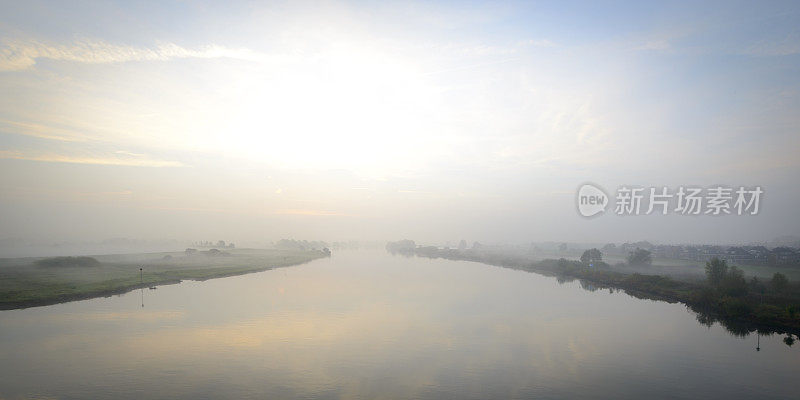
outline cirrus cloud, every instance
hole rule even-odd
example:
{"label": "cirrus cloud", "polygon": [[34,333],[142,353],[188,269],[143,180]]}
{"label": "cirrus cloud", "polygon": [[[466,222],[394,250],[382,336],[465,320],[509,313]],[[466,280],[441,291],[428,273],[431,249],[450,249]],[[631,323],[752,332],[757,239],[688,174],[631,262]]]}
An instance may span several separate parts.
{"label": "cirrus cloud", "polygon": [[117,63],[135,61],[164,61],[172,59],[191,58],[229,58],[250,61],[264,61],[267,56],[245,48],[235,49],[217,45],[208,45],[193,49],[183,47],[173,43],[160,43],[153,47],[139,47],[115,44],[100,40],[86,39],[79,39],[67,44],[55,44],[29,39],[18,39],[14,40],[3,40],[0,44],[0,71],[16,71],[23,70],[33,67],[39,59],[46,59],[94,64]]}
{"label": "cirrus cloud", "polygon": [[182,167],[184,164],[178,161],[153,159],[144,157],[122,157],[113,155],[109,156],[102,155],[98,156],[88,155],[87,156],[50,153],[26,152],[14,150],[0,150],[0,159],[11,159],[32,161],[62,163],[101,165],[130,166],[155,167]]}

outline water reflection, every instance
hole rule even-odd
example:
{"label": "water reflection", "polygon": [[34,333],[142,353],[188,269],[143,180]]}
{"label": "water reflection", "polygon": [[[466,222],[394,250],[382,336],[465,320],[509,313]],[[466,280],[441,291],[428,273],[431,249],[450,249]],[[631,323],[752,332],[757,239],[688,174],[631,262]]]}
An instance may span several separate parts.
{"label": "water reflection", "polygon": [[[757,345],[756,350],[760,352],[760,338],[762,335],[771,336],[778,334],[785,335],[782,340],[784,344],[790,347],[795,343],[796,339],[794,334],[782,331],[777,331],[773,329],[759,326],[750,322],[716,316],[707,312],[701,308],[687,306],[688,309],[695,314],[696,320],[708,329],[716,323],[725,328],[727,332],[734,336],[745,338],[756,332],[757,340]],[[602,287],[593,282],[566,275],[556,275],[556,281],[561,285],[578,280],[580,285],[581,289],[591,292],[595,292]],[[632,297],[648,299],[653,299],[643,294],[631,294]],[[605,287],[611,295],[616,290],[612,287]],[[397,252],[392,252],[392,254],[400,254],[406,256],[408,254]]]}
{"label": "water reflection", "polygon": [[[709,328],[717,323],[723,327],[732,335],[739,337],[746,337],[754,333],[771,335],[776,334],[786,335],[783,342],[791,347],[795,341],[793,333],[764,326],[732,317],[720,316],[698,306],[686,305],[688,309],[695,314],[696,319],[700,324]],[[591,292],[606,288],[611,295],[616,291],[613,287],[563,274],[554,274],[556,281],[560,286],[577,280],[582,289]],[[630,292],[621,289],[615,289],[638,299],[662,301],[673,303],[677,301],[637,291]],[[413,257],[416,253],[412,250],[390,250],[389,253],[394,256]],[[415,256],[426,258],[436,258],[441,257],[441,252],[435,251],[430,254],[421,253]],[[512,261],[505,267],[500,264],[500,267],[518,270],[519,261]],[[453,259],[458,259],[461,255],[457,252],[451,254]]]}
{"label": "water reflection", "polygon": [[[793,346],[795,339],[792,333],[781,331],[777,331],[771,328],[759,326],[750,322],[729,318],[720,317],[707,312],[701,308],[689,306],[685,307],[694,313],[697,321],[702,325],[709,328],[716,323],[725,328],[731,335],[739,337],[746,337],[754,333],[758,335],[770,335],[778,334],[785,335],[783,342],[789,346]],[[584,280],[579,280],[580,286],[583,290],[594,292],[600,288],[594,283]],[[631,297],[647,299],[652,299],[651,297],[641,294],[635,294]],[[567,278],[557,279],[560,284],[573,281]],[[614,293],[614,289],[609,287],[609,293]]]}
{"label": "water reflection", "polygon": [[760,345],[760,339],[761,335],[759,332],[757,335],[757,342],[756,351],[760,351],[761,350]]}
{"label": "water reflection", "polygon": [[352,252],[300,266],[230,278],[165,286],[147,293],[147,308],[142,308],[144,293],[0,313],[0,398],[50,397],[75,398],[512,398],[551,397],[640,398],[652,393],[669,393],[671,397],[782,397],[797,391],[797,348],[786,347],[778,337],[758,337],[759,357],[752,357],[752,342],[730,336],[716,325],[706,328],[697,324],[681,305],[640,300],[575,282],[558,284],[552,278],[469,262],[393,257],[381,253]]}

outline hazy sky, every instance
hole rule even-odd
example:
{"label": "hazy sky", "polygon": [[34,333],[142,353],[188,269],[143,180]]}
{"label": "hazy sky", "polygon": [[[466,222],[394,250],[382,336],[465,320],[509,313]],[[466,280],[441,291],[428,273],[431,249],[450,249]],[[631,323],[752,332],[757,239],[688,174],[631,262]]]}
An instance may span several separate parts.
{"label": "hazy sky", "polygon": [[[0,237],[57,240],[117,237],[200,240],[268,241],[286,237],[330,240],[411,238],[420,241],[564,241],[749,242],[800,233],[800,188],[800,5],[796,2],[559,2],[530,4],[526,2],[128,2],[0,1]],[[583,182],[594,182],[613,192],[618,186],[759,185],[765,190],[758,216],[578,216],[574,192]]]}

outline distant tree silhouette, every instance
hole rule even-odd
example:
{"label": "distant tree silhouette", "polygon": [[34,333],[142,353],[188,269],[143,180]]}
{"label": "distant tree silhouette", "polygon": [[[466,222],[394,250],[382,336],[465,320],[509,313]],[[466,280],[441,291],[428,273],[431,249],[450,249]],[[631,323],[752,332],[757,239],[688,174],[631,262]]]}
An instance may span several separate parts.
{"label": "distant tree silhouette", "polygon": [[617,248],[615,244],[613,243],[609,243],[605,245],[604,245],[602,249],[603,251],[607,252],[607,253],[616,251]]}
{"label": "distant tree silhouette", "polygon": [[720,289],[724,294],[735,297],[747,295],[748,287],[746,280],[745,280],[743,271],[735,266],[731,266],[728,270],[728,273],[725,275],[720,283]]}
{"label": "distant tree silhouette", "polygon": [[726,275],[728,271],[727,261],[717,258],[719,257],[714,257],[706,263],[705,271],[708,282],[713,286],[718,286]]}
{"label": "distant tree silhouette", "polygon": [[773,290],[777,292],[782,292],[786,290],[789,286],[789,282],[787,278],[784,274],[780,273],[775,273],[772,278],[770,284]]}
{"label": "distant tree silhouette", "polygon": [[100,262],[94,258],[85,256],[71,257],[73,256],[63,256],[59,257],[47,258],[35,261],[35,265],[42,267],[52,268],[71,267],[95,267],[100,266]]}
{"label": "distant tree silhouette", "polygon": [[766,290],[766,288],[764,284],[757,277],[753,276],[750,281],[749,284],[749,289],[754,292],[763,294]]}
{"label": "distant tree silhouette", "polygon": [[581,262],[585,264],[596,263],[602,261],[602,253],[597,248],[593,248],[588,250],[584,251],[580,259]]}
{"label": "distant tree silhouette", "polygon": [[627,261],[629,265],[648,266],[652,264],[651,252],[637,247],[635,250],[630,252],[627,257]]}

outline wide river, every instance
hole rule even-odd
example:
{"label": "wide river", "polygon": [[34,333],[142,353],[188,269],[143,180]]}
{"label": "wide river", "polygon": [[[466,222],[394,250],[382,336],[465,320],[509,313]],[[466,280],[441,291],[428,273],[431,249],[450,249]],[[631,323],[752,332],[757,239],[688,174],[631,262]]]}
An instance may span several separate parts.
{"label": "wide river", "polygon": [[781,335],[736,337],[718,325],[704,326],[682,305],[636,299],[625,294],[582,287],[578,281],[561,284],[551,277],[469,262],[393,256],[381,251],[352,251],[293,267],[202,282],[187,282],[117,296],[22,310],[0,311],[0,398],[129,399],[351,398],[422,399],[575,398],[631,399],[648,398],[800,399],[800,345],[786,346]]}

